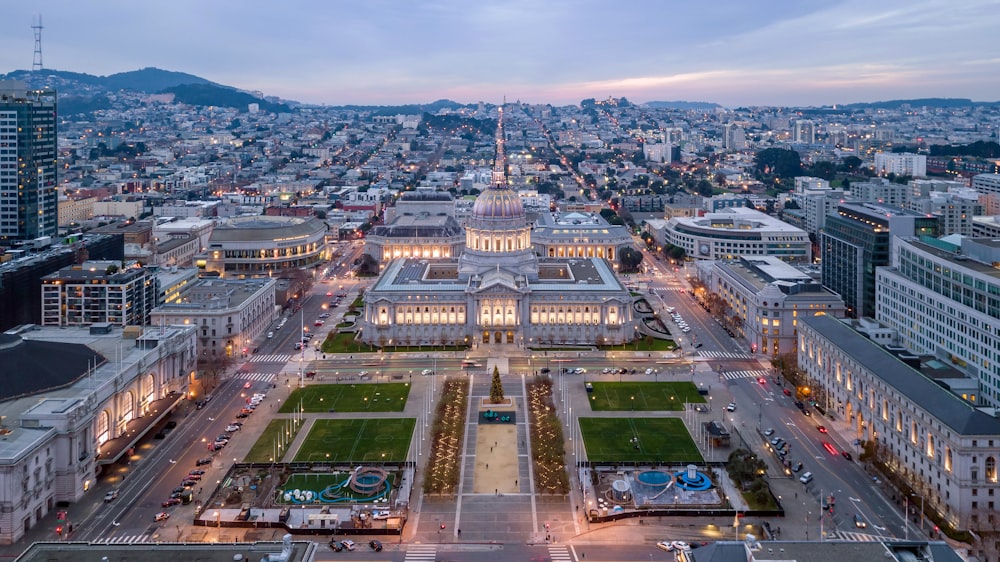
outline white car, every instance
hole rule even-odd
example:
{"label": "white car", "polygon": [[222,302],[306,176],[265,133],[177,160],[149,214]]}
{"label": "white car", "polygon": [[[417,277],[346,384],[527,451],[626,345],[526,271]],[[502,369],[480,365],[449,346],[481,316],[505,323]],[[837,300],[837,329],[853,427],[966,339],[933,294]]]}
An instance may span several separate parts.
{"label": "white car", "polygon": [[734,412],[736,408],[736,403],[734,402],[730,402],[726,407],[726,411],[729,412]]}
{"label": "white car", "polygon": [[676,551],[683,552],[690,552],[691,548],[689,544],[683,541],[660,541],[656,543],[657,548],[670,552]]}
{"label": "white car", "polygon": [[763,432],[765,436],[770,436],[774,434],[774,429],[772,428],[768,428],[763,431]]}
{"label": "white car", "polygon": [[429,375],[433,375],[434,373],[434,371],[430,369],[425,369],[422,371],[422,375],[428,376]]}
{"label": "white car", "polygon": [[356,547],[356,543],[353,541],[349,539],[344,539],[346,540],[341,541],[341,543],[346,550],[350,551],[354,551]]}
{"label": "white car", "polygon": [[170,515],[169,513],[164,512],[160,512],[156,514],[155,513],[154,520],[156,522],[164,521],[168,519],[169,519]]}
{"label": "white car", "polygon": [[240,426],[236,425],[228,425],[225,430],[225,431],[229,432],[233,432],[237,431],[241,429]]}

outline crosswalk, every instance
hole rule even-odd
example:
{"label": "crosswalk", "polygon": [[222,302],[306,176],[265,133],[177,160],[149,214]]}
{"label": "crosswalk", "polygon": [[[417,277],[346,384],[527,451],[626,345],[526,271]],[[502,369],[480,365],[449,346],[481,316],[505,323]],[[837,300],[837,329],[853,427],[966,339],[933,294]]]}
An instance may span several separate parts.
{"label": "crosswalk", "polygon": [[436,545],[411,545],[407,547],[404,562],[432,562],[436,560]]}
{"label": "crosswalk", "polygon": [[552,562],[569,562],[573,560],[567,547],[562,545],[549,545],[548,547],[549,557]]}
{"label": "crosswalk", "polygon": [[270,382],[274,380],[275,374],[273,373],[246,373],[238,372],[233,374],[232,378],[237,380],[257,382]]}
{"label": "crosswalk", "polygon": [[864,533],[848,531],[835,531],[828,534],[828,540],[832,539],[835,540],[842,540],[858,542],[870,542],[887,540],[885,537]]}
{"label": "crosswalk", "polygon": [[681,286],[672,286],[668,287],[654,287],[650,288],[650,291],[655,292],[687,292],[687,289]]}
{"label": "crosswalk", "polygon": [[264,355],[255,355],[250,358],[248,362],[259,363],[286,363],[298,356],[291,354],[268,354]]}
{"label": "crosswalk", "polygon": [[739,370],[735,371],[725,371],[722,376],[728,380],[736,380],[746,378],[752,378],[767,377],[769,372],[762,370]]}
{"label": "crosswalk", "polygon": [[720,359],[752,359],[755,357],[750,354],[733,352],[713,351],[699,351],[698,354],[700,357]]}
{"label": "crosswalk", "polygon": [[147,534],[142,534],[140,535],[129,535],[110,537],[99,539],[96,542],[100,544],[133,544],[147,542],[151,536]]}

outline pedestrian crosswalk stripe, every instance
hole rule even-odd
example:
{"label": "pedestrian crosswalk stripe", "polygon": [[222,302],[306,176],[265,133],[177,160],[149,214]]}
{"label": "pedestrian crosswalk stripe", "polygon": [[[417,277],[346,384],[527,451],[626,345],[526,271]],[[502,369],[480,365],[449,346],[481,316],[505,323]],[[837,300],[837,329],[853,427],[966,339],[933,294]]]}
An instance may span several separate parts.
{"label": "pedestrian crosswalk stripe", "polygon": [[566,546],[552,546],[548,546],[549,556],[552,561],[555,562],[571,561],[572,559]]}
{"label": "pedestrian crosswalk stripe", "polygon": [[845,531],[836,531],[831,534],[835,537],[843,540],[859,542],[872,542],[885,540],[885,538],[870,534],[857,532]]}
{"label": "pedestrian crosswalk stripe", "polygon": [[728,359],[752,359],[755,357],[749,354],[732,352],[714,351],[699,351],[698,355],[705,358]]}
{"label": "pedestrian crosswalk stripe", "polygon": [[411,545],[407,547],[404,562],[433,562],[436,558],[436,545]]}
{"label": "pedestrian crosswalk stripe", "polygon": [[97,542],[105,544],[132,544],[144,542],[149,539],[149,535],[144,534],[142,535],[126,535],[122,536],[108,537],[101,539]]}
{"label": "pedestrian crosswalk stripe", "polygon": [[244,381],[265,382],[270,382],[274,379],[275,375],[274,373],[248,373],[238,372],[233,374],[231,378]]}
{"label": "pedestrian crosswalk stripe", "polygon": [[723,377],[728,380],[736,380],[746,378],[755,378],[768,376],[768,372],[763,370],[740,370],[738,371],[726,371],[723,373]]}
{"label": "pedestrian crosswalk stripe", "polygon": [[286,363],[292,360],[294,356],[291,354],[269,354],[267,355],[255,355],[250,358],[249,362],[258,363]]}

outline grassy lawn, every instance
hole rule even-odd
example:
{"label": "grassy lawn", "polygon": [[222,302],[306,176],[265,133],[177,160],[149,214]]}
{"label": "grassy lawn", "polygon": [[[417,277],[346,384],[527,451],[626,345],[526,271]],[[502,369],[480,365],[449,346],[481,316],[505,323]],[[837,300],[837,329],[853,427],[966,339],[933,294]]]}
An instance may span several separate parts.
{"label": "grassy lawn", "polygon": [[[244,459],[244,462],[278,462],[285,451],[278,451],[279,459],[273,459],[276,449],[279,434],[287,428],[292,427],[286,419],[273,419],[269,423]],[[292,430],[292,434],[287,440],[289,443],[295,436],[298,430]]]}
{"label": "grassy lawn", "polygon": [[282,413],[291,413],[301,404],[305,412],[316,413],[333,411],[340,412],[403,412],[410,388],[407,383],[385,383],[383,384],[343,384],[311,385],[294,390],[278,411]]}
{"label": "grassy lawn", "polygon": [[623,350],[644,351],[673,351],[677,349],[677,344],[671,339],[660,339],[649,337],[644,337],[622,345],[605,345],[597,346],[598,349],[605,351]]}
{"label": "grassy lawn", "polygon": [[589,394],[592,411],[683,411],[685,402],[696,403],[706,403],[705,398],[698,394],[696,386],[690,382],[592,382],[593,392]]}
{"label": "grassy lawn", "polygon": [[[702,462],[702,458],[693,440],[680,419],[672,418],[578,418],[589,462],[615,462],[628,461],[670,463]],[[630,440],[634,437],[638,437],[638,448]]]}
{"label": "grassy lawn", "polygon": [[320,419],[315,421],[312,429],[293,460],[297,462],[319,461],[369,463],[382,462],[400,462],[405,460],[415,424],[415,418],[392,418],[390,419]]}
{"label": "grassy lawn", "polygon": [[369,352],[374,351],[374,347],[360,343],[355,341],[356,333],[350,332],[339,332],[335,333],[331,332],[323,342],[320,349],[324,353],[359,353],[363,351]]}

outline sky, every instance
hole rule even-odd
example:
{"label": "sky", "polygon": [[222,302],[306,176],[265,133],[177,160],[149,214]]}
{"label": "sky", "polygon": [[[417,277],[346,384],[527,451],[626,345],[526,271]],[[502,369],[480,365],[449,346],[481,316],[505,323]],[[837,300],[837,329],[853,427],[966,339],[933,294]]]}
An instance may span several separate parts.
{"label": "sky", "polygon": [[977,101],[1000,101],[1000,0],[466,0],[6,0],[0,8],[0,73],[31,68],[34,54],[33,17],[42,15],[42,52],[44,68],[104,75],[150,67],[189,73],[222,84],[306,103],[386,105],[450,99],[461,103],[514,101],[563,105],[589,98],[625,97],[634,102],[661,100],[711,101],[730,107],[755,105],[806,106],[925,97],[970,98]]}

